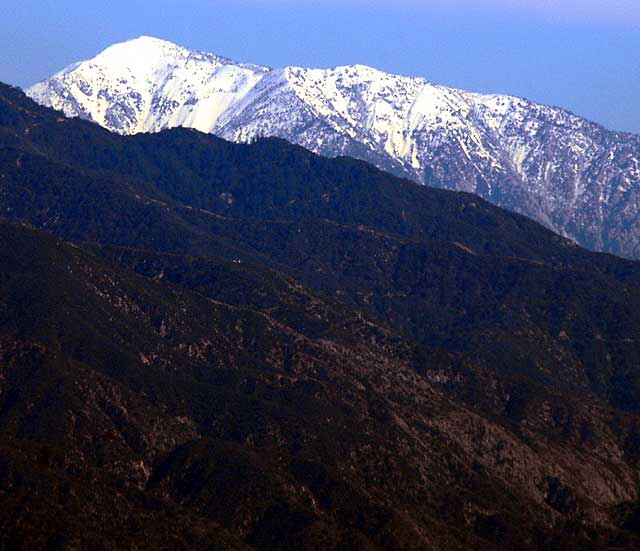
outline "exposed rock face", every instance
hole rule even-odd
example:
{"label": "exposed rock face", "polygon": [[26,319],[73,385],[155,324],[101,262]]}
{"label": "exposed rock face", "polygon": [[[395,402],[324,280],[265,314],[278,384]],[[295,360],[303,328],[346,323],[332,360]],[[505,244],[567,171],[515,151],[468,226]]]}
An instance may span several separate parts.
{"label": "exposed rock face", "polygon": [[153,132],[177,126],[190,127],[236,141],[248,141],[260,136],[277,136],[326,156],[347,155],[369,161],[381,168],[431,186],[473,192],[498,205],[529,216],[586,247],[630,257],[640,258],[640,136],[609,131],[559,108],[542,106],[519,98],[496,95],[480,95],[433,84],[424,79],[395,76],[360,65],[324,70],[291,67],[276,69],[241,64],[210,54],[195,52],[158,39],[144,37],[110,47],[94,59],[71,66],[27,91],[39,103],[64,111],[67,115],[88,118],[117,133]]}

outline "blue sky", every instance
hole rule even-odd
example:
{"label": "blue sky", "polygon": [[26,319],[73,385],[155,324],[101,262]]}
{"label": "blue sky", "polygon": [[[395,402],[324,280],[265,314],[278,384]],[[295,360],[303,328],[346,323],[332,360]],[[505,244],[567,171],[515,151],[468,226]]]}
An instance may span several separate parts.
{"label": "blue sky", "polygon": [[431,81],[481,92],[510,93],[547,104],[562,106],[614,129],[640,133],[640,0],[392,0],[237,0],[231,3],[212,0],[113,0],[95,3],[84,0],[3,0],[3,15],[0,21],[0,80],[25,87],[72,62],[94,56],[109,44],[147,34],[240,60],[272,66],[294,64],[323,67],[361,62],[394,73],[425,76]]}

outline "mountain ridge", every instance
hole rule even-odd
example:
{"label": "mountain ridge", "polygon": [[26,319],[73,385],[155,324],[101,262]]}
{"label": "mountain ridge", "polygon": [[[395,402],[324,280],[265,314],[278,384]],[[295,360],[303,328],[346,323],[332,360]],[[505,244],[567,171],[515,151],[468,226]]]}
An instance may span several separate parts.
{"label": "mountain ridge", "polygon": [[240,145],[187,128],[125,137],[36,104],[19,90],[0,84],[0,213],[11,219],[0,223],[0,389],[0,548],[191,549],[311,549],[481,551],[609,551],[640,548],[640,384],[638,339],[640,335],[640,263],[586,251],[530,219],[496,207],[474,195],[420,186],[352,158],[328,159],[274,137]]}
{"label": "mountain ridge", "polygon": [[640,256],[640,136],[610,131],[560,108],[543,106],[521,98],[495,94],[483,95],[434,84],[423,78],[393,75],[359,64],[326,69],[309,69],[301,67],[271,68],[239,63],[211,54],[192,51],[169,42],[144,36],[106,49],[94,59],[75,64],[27,90],[29,95],[40,103],[94,121],[118,133],[154,132],[183,125],[241,143],[263,136],[280,137],[327,157],[350,156],[365,160],[385,170],[431,186],[473,192],[502,207],[527,215],[588,248],[636,258]]}

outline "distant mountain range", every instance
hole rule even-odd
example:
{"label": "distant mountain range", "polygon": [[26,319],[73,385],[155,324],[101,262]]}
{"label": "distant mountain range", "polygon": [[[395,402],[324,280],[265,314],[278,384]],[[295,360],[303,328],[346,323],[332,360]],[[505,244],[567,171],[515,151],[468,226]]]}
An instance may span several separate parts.
{"label": "distant mountain range", "polygon": [[0,427],[0,549],[319,550],[387,551],[605,551],[640,550],[640,263],[585,250],[526,217],[498,208],[476,196],[417,185],[350,158],[328,159],[274,137],[240,145],[187,128],[124,137],[36,104],[19,90],[0,84]]}
{"label": "distant mountain range", "polygon": [[588,248],[640,259],[640,136],[610,131],[559,108],[548,107],[510,96],[476,94],[433,84],[424,79],[391,75],[359,64],[326,70],[291,67],[276,69],[238,63],[212,54],[192,51],[162,40],[145,36],[109,47],[95,58],[73,65],[26,91],[38,103],[87,119],[121,134],[158,131],[175,126],[190,127],[235,141],[246,142],[261,136],[277,136],[326,156],[349,156],[366,160],[387,171],[435,187],[473,192],[500,206],[527,215]]}

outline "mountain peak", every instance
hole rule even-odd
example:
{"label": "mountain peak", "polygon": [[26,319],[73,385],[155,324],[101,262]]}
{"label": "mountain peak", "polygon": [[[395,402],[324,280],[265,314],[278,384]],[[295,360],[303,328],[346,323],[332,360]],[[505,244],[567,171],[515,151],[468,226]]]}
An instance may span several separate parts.
{"label": "mountain peak", "polygon": [[[181,125],[236,141],[247,141],[259,136],[276,136],[327,156],[352,156],[371,162],[381,168],[420,183],[475,193],[503,207],[526,214],[587,247],[640,258],[640,228],[636,221],[640,213],[640,137],[609,132],[564,110],[502,95],[483,95],[433,84],[423,78],[394,75],[359,63],[322,70],[291,66],[281,69],[247,65],[148,36],[111,46],[92,60],[77,64],[28,90],[28,94],[39,103],[64,111],[67,115],[88,118],[117,133],[154,132]],[[618,209],[612,220],[610,209]]]}
{"label": "mountain peak", "polygon": [[176,46],[178,45],[171,41],[148,35],[143,34],[133,39],[129,40],[129,42],[151,42],[165,44],[170,44]]}
{"label": "mountain peak", "polygon": [[126,67],[133,70],[143,69],[145,65],[153,64],[162,59],[177,58],[188,54],[189,50],[171,42],[144,35],[137,38],[112,45],[108,47],[95,57],[92,62],[106,65]]}

